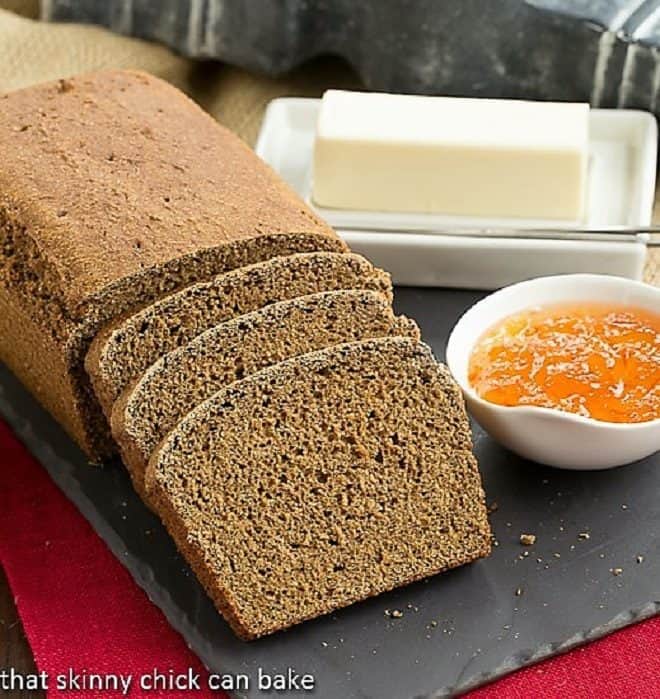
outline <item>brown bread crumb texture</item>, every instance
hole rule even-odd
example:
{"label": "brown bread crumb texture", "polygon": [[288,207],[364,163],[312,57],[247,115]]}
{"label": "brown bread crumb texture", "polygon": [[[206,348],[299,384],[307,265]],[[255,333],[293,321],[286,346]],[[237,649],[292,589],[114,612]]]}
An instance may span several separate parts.
{"label": "brown bread crumb texture", "polygon": [[[8,314],[7,333],[0,337],[0,359],[6,362],[91,456],[102,457],[111,449],[108,430],[82,366],[89,341],[104,323],[179,288],[228,270],[279,255],[317,250],[346,251],[346,246],[249,148],[176,89],[149,75],[128,71],[107,71],[29,88],[0,96],[0,313]],[[44,338],[44,351],[25,362],[19,320],[27,321],[25,335]]]}
{"label": "brown bread crumb texture", "polygon": [[490,533],[479,475],[471,449],[471,436],[460,392],[444,367],[436,363],[428,347],[406,338],[387,338],[336,346],[287,360],[228,386],[188,414],[161,444],[151,458],[146,474],[146,488],[176,543],[236,633],[247,639],[267,634],[365,598],[489,554]]}
{"label": "brown bread crumb texture", "polygon": [[203,333],[186,345],[165,355],[152,365],[138,381],[128,387],[114,404],[111,422],[112,432],[138,492],[143,494],[145,469],[151,453],[168,432],[192,409],[222,388],[263,368],[294,356],[342,343],[385,336],[407,336],[419,340],[419,331],[415,323],[404,317],[396,317],[388,300],[375,291],[341,290],[309,295],[274,304],[218,325]]}
{"label": "brown bread crumb texture", "polygon": [[391,300],[391,284],[389,276],[358,255],[331,253],[308,253],[276,258],[221,275],[209,281],[190,286],[158,301],[135,314],[115,322],[98,334],[91,346],[85,364],[96,393],[107,415],[111,414],[113,404],[124,389],[164,354],[183,345],[201,333],[219,323],[275,302],[326,290],[347,289],[370,289],[381,293],[386,300]]}

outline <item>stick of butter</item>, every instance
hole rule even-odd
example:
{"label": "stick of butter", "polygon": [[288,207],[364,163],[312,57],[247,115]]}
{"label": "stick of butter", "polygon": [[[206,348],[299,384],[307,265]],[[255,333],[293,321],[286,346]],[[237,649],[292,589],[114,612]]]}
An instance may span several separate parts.
{"label": "stick of butter", "polygon": [[312,198],[317,205],[331,208],[391,212],[414,212],[483,217],[580,220],[584,214],[587,175],[589,104],[559,103],[470,98],[415,96],[330,90],[323,95],[314,148]]}

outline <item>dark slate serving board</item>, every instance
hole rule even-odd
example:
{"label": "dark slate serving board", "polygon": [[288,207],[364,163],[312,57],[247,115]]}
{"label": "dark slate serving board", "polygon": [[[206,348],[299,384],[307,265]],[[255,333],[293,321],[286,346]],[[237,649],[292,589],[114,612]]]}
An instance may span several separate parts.
{"label": "dark slate serving board", "polygon": [[[132,492],[128,478],[118,463],[101,468],[88,467],[82,454],[3,366],[0,370],[0,412],[150,596],[210,668],[223,673],[246,673],[254,678],[260,665],[267,673],[284,672],[289,668],[316,675],[316,698],[405,699],[446,696],[480,684],[523,666],[660,612],[660,455],[611,471],[585,473],[554,470],[523,461],[498,446],[476,427],[475,446],[482,470],[489,503],[498,502],[491,521],[499,544],[490,558],[382,596],[256,642],[245,643],[236,639],[208,600],[159,523]],[[464,291],[401,289],[396,292],[397,309],[417,319],[427,340],[442,357],[448,332],[460,314],[483,294]],[[536,545],[525,548],[518,543],[521,532],[537,534]],[[385,609],[403,611],[402,619],[387,617]],[[623,568],[621,575],[612,575],[611,568]]]}
{"label": "dark slate serving board", "polygon": [[190,57],[214,57],[245,68],[278,76],[311,57],[323,54],[340,55],[349,62],[370,89],[410,93],[591,101],[593,106],[641,108],[660,114],[660,17],[656,0],[361,0],[239,0],[119,0],[43,0],[41,13],[46,20],[97,23],[122,33],[159,41]]}

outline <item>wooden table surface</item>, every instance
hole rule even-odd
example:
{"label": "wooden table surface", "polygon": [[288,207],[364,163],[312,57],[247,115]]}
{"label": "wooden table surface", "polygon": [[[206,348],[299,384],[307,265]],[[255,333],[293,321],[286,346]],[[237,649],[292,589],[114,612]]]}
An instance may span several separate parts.
{"label": "wooden table surface", "polygon": [[[12,594],[3,571],[0,566],[0,668],[14,667],[17,672],[24,673],[35,672],[35,666],[32,654],[16,611]],[[650,252],[645,272],[645,280],[660,286],[660,247]],[[654,221],[660,223],[660,182],[656,191],[656,201],[654,213]],[[44,693],[36,692],[17,692],[5,696],[20,697],[42,697]],[[654,238],[660,241],[660,234]]]}
{"label": "wooden table surface", "polygon": [[[25,674],[37,672],[30,647],[25,637],[24,632],[16,611],[12,594],[3,571],[0,566],[0,669],[14,668],[17,673]],[[41,692],[26,692],[18,692],[4,693],[4,696],[25,698],[30,697],[39,698],[45,695]]]}

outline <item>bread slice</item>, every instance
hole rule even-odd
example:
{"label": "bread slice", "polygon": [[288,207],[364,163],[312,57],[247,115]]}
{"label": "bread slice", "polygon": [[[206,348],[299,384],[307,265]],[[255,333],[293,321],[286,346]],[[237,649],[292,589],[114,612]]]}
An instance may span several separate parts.
{"label": "bread slice", "polygon": [[173,538],[218,607],[238,635],[250,640],[489,554],[490,532],[477,464],[471,450],[470,430],[460,392],[445,367],[436,363],[429,348],[408,338],[384,338],[337,346],[289,359],[228,386],[190,412],[154,451],[146,472],[147,492]]}
{"label": "bread slice", "polygon": [[166,435],[189,411],[228,384],[290,357],[334,345],[364,339],[388,336],[407,336],[419,340],[419,331],[415,323],[407,318],[395,316],[389,302],[378,292],[362,290],[339,290],[310,295],[273,304],[221,324],[199,335],[188,344],[165,355],[152,365],[138,381],[128,387],[114,404],[111,421],[112,432],[138,492],[143,493],[144,471],[152,451]]}
{"label": "bread slice", "polygon": [[85,364],[94,388],[106,415],[110,417],[113,404],[123,390],[162,355],[185,344],[200,333],[230,318],[250,312],[267,304],[325,290],[359,288],[376,290],[391,299],[390,277],[356,254],[323,253],[305,253],[276,258],[220,275],[209,281],[196,284],[164,298],[134,314],[112,324],[97,335],[89,350]]}
{"label": "bread slice", "polygon": [[232,269],[280,255],[321,250],[347,251],[345,244],[250,148],[174,87],[146,73],[111,70],[37,85],[0,96],[0,357],[91,457],[99,460],[113,451],[108,426],[82,365],[91,339],[103,325],[180,288]]}

